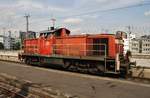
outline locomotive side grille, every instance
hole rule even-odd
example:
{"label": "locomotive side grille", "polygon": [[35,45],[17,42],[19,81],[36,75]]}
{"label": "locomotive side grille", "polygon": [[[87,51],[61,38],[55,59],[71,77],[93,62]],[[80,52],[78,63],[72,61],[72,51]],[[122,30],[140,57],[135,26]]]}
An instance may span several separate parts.
{"label": "locomotive side grille", "polygon": [[[98,55],[106,55],[107,54],[108,56],[108,38],[95,38],[97,39],[93,39],[93,50],[96,50],[94,51],[93,51],[93,55],[97,56]],[[106,52],[106,53],[105,54],[105,52]]]}

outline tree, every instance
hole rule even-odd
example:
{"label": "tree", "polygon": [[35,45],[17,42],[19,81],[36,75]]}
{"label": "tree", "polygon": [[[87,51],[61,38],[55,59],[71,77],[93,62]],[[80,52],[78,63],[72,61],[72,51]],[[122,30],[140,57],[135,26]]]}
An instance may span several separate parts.
{"label": "tree", "polygon": [[2,44],[0,41],[0,50],[3,50],[4,48],[3,42]]}
{"label": "tree", "polygon": [[13,50],[20,50],[21,43],[19,42],[17,42],[13,44]]}

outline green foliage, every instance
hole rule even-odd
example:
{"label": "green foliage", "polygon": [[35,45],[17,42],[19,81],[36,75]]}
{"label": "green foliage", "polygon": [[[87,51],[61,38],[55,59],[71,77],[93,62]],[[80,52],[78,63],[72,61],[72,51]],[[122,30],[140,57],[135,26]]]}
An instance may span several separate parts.
{"label": "green foliage", "polygon": [[14,42],[13,49],[14,50],[20,50],[21,43],[20,42],[16,42],[15,44]]}
{"label": "green foliage", "polygon": [[3,42],[2,44],[0,41],[0,50],[3,50],[4,48]]}

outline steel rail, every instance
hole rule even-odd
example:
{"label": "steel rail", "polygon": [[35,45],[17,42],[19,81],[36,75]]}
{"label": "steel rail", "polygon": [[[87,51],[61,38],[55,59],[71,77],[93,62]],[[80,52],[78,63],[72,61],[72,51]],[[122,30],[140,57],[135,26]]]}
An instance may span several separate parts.
{"label": "steel rail", "polygon": [[[0,89],[2,89],[6,91],[8,93],[10,93],[9,97],[13,98],[13,97],[17,95],[19,98],[28,98],[22,94],[18,93],[15,91],[13,91],[13,90],[0,85]],[[7,96],[9,95],[5,95]],[[2,93],[3,93],[3,92],[2,91]]]}

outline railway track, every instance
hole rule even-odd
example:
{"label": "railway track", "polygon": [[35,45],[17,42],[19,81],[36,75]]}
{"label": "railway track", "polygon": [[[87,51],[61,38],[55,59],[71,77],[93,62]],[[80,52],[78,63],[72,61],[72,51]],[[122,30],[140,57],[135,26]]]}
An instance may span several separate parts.
{"label": "railway track", "polygon": [[30,82],[30,81],[23,80],[12,76],[10,76],[4,73],[0,73],[0,98],[72,98],[70,96],[63,93],[57,90],[52,89],[52,88],[47,85],[44,85]]}
{"label": "railway track", "polygon": [[28,98],[22,94],[18,93],[15,91],[13,90],[15,89],[11,89],[7,87],[1,86],[0,87],[0,98]]}

